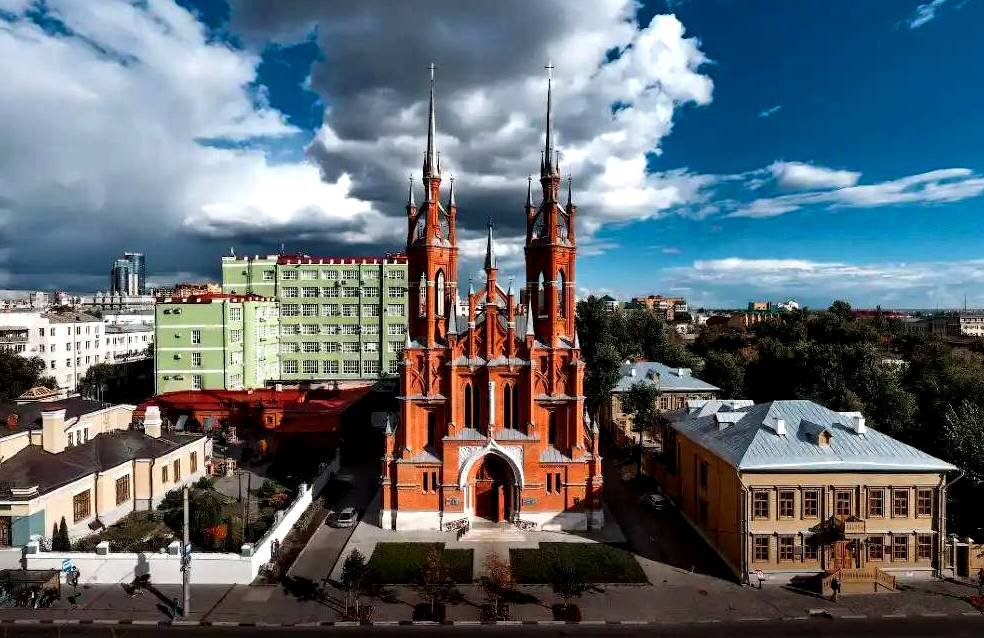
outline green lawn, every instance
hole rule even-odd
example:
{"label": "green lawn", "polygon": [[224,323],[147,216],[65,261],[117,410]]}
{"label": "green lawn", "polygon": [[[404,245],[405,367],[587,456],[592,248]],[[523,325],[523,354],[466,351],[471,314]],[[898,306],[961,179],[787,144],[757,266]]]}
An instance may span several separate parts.
{"label": "green lawn", "polygon": [[377,544],[369,561],[369,566],[378,576],[381,583],[390,584],[402,584],[419,582],[420,570],[428,551],[435,547],[439,547],[455,583],[470,583],[473,579],[473,549],[444,549],[444,543],[389,543],[385,542]]}
{"label": "green lawn", "polygon": [[550,583],[553,567],[558,563],[573,565],[579,572],[584,581],[591,583],[644,583],[648,581],[635,558],[630,552],[608,545],[596,543],[540,543],[539,549],[510,549],[510,559],[514,580],[518,583]]}

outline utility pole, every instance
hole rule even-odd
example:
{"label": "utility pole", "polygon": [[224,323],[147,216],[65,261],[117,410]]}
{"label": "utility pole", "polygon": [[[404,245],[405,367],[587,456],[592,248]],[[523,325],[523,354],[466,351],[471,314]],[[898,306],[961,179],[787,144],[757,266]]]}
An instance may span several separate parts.
{"label": "utility pole", "polygon": [[183,544],[181,550],[182,590],[183,595],[182,616],[187,617],[190,612],[190,600],[191,596],[190,587],[191,555],[189,524],[189,488],[186,484],[183,490]]}
{"label": "utility pole", "polygon": [[250,511],[251,476],[251,473],[247,471],[247,482],[246,499],[244,503],[243,539],[243,543],[247,542],[247,534],[249,521]]}

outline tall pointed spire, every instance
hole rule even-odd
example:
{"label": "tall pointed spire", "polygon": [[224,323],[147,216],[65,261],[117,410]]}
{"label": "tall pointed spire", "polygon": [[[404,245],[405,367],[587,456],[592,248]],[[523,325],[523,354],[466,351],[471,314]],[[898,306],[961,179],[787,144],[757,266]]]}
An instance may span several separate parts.
{"label": "tall pointed spire", "polygon": [[428,127],[427,149],[426,150],[423,168],[423,174],[425,178],[435,176],[440,177],[440,169],[436,147],[436,125],[435,102],[435,93],[434,89],[435,79],[434,74],[436,67],[432,62],[429,68],[430,72],[429,122]]}
{"label": "tall pointed spire", "polygon": [[572,176],[568,175],[568,187],[567,202],[566,206],[569,208],[573,206],[574,204],[572,193]]}
{"label": "tall pointed spire", "polygon": [[448,208],[455,207],[456,205],[454,189],[454,179],[453,174],[450,178],[450,182],[448,204]]}
{"label": "tall pointed spire", "polygon": [[407,206],[409,208],[416,208],[414,196],[413,182],[413,178],[412,173],[409,177],[409,184]]}
{"label": "tall pointed spire", "polygon": [[534,205],[532,191],[532,177],[531,174],[528,178],[528,189],[526,202],[526,206],[532,208]]}
{"label": "tall pointed spire", "polygon": [[555,155],[552,131],[552,71],[554,67],[550,62],[546,67],[548,74],[547,108],[546,123],[546,132],[544,152],[544,158],[541,164],[541,175],[544,176],[556,175]]}
{"label": "tall pointed spire", "polygon": [[493,233],[493,224],[490,218],[488,224],[487,247],[485,262],[485,269],[488,270],[497,268],[496,262],[496,258],[494,250]]}

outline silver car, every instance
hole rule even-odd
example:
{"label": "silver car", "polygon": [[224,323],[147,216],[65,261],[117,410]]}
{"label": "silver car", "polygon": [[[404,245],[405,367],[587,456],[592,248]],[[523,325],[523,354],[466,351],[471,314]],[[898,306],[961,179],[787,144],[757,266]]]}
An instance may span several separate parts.
{"label": "silver car", "polygon": [[344,528],[354,526],[358,520],[358,515],[354,507],[347,507],[340,511],[335,518],[334,525],[335,527]]}

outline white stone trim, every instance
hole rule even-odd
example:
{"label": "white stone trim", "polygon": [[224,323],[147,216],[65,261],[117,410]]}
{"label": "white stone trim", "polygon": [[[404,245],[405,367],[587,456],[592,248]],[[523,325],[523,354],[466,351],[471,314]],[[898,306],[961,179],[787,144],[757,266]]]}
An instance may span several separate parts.
{"label": "white stone trim", "polygon": [[505,460],[512,470],[517,485],[521,488],[525,485],[525,476],[523,472],[523,450],[521,446],[501,446],[494,439],[490,439],[483,447],[471,446],[463,446],[459,448],[459,473],[458,486],[463,489],[467,487],[469,473],[476,462],[488,454],[494,454]]}

